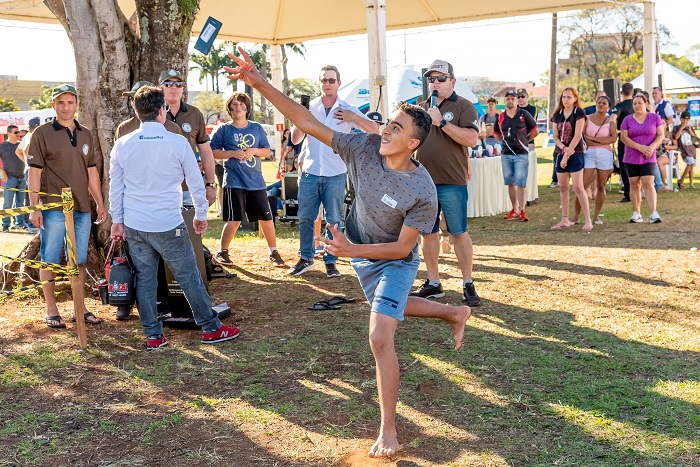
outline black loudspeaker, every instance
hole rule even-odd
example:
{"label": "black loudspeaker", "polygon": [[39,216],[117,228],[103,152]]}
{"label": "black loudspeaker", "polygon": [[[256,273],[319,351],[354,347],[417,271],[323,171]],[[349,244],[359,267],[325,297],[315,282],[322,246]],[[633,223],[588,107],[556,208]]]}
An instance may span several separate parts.
{"label": "black loudspeaker", "polygon": [[421,68],[422,84],[422,99],[423,101],[427,101],[430,93],[429,89],[429,85],[427,81],[427,78],[424,76],[427,70],[427,68],[423,68],[422,70]]}
{"label": "black loudspeaker", "polygon": [[620,81],[618,77],[613,79],[598,79],[598,89],[604,91],[611,101],[611,108],[620,101]]}

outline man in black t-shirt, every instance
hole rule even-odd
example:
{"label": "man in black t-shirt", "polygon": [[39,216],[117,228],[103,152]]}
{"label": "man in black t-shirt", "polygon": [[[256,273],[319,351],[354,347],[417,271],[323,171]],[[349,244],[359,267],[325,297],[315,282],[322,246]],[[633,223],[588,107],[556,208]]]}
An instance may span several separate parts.
{"label": "man in black t-shirt", "polygon": [[[611,120],[615,122],[619,131],[625,117],[634,113],[632,105],[634,90],[634,86],[630,83],[625,83],[621,88],[622,100],[611,111]],[[629,179],[623,161],[625,147],[624,143],[620,139],[617,144],[620,175],[620,179],[623,185],[623,190],[624,196],[618,203],[630,203],[630,197]]]}
{"label": "man in black t-shirt", "polygon": [[524,208],[525,204],[525,189],[528,176],[529,162],[529,143],[537,136],[538,132],[536,121],[531,114],[522,108],[516,106],[516,92],[508,91],[505,95],[506,111],[500,114],[494,126],[494,134],[497,140],[503,141],[503,150],[501,158],[505,185],[507,185],[512,209],[505,219],[510,220],[517,219],[523,222],[528,221]]}
{"label": "man in black t-shirt", "polygon": [[[8,139],[0,144],[0,159],[3,163],[0,167],[0,179],[2,179],[3,185],[6,189],[3,193],[3,210],[21,207],[24,205],[25,192],[20,191],[9,190],[9,188],[15,188],[19,190],[27,190],[26,181],[24,177],[24,163],[20,158],[16,156],[16,150],[19,144],[20,129],[15,125],[10,125],[7,127]],[[15,221],[15,227],[20,230],[27,231],[23,214],[14,217]],[[2,231],[5,232],[10,229],[11,217],[2,217]]]}

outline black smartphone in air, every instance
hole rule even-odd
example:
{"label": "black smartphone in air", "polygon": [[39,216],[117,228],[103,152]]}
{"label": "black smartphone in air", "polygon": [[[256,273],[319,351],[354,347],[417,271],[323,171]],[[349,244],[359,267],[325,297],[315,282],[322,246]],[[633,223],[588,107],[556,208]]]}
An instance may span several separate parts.
{"label": "black smartphone in air", "polygon": [[309,109],[310,100],[310,96],[308,95],[301,95],[300,104],[303,106],[307,109]]}

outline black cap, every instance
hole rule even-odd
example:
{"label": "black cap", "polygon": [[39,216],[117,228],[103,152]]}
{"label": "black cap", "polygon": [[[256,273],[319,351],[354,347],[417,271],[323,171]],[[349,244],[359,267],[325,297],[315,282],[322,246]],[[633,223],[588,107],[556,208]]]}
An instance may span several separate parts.
{"label": "black cap", "polygon": [[687,111],[683,111],[682,113],[681,111],[680,118],[682,119],[687,118],[691,118],[691,116],[689,112]]}
{"label": "black cap", "polygon": [[381,113],[374,111],[370,112],[369,111],[366,115],[367,118],[377,123],[383,123],[383,119]]}
{"label": "black cap", "polygon": [[497,100],[493,97],[491,97],[487,99],[487,103],[492,103],[490,102],[497,103]]}
{"label": "black cap", "polygon": [[39,126],[41,123],[41,121],[39,117],[32,117],[28,122],[28,126],[30,130],[32,130]]}

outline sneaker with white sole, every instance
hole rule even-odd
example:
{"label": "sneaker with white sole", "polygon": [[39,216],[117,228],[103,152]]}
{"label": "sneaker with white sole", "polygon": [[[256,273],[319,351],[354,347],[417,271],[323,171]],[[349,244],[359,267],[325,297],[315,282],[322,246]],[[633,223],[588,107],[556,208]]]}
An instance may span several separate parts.
{"label": "sneaker with white sole", "polygon": [[239,328],[234,327],[230,327],[223,325],[215,331],[211,332],[202,331],[201,343],[211,344],[235,339],[239,336],[240,332]]}
{"label": "sneaker with white sole", "polygon": [[443,288],[441,284],[439,284],[436,286],[430,285],[430,281],[426,280],[419,290],[408,295],[427,299],[434,298],[441,298],[445,296]]}
{"label": "sneaker with white sole", "polygon": [[168,342],[164,335],[155,336],[147,337],[147,351],[153,350],[167,346]]}
{"label": "sneaker with white sole", "polygon": [[649,222],[653,224],[662,222],[662,220],[658,212],[654,211],[651,215],[649,219]]}
{"label": "sneaker with white sole", "polygon": [[327,263],[326,265],[325,263],[326,270],[326,274],[328,278],[336,277],[340,277],[341,275],[339,271],[334,263]]}
{"label": "sneaker with white sole", "polygon": [[642,215],[637,212],[634,212],[630,219],[629,223],[642,223],[643,221]]}
{"label": "sneaker with white sole", "polygon": [[215,258],[217,262],[221,265],[226,266],[233,266],[234,263],[231,260],[228,254],[228,250],[220,250],[220,251],[216,253]]}
{"label": "sneaker with white sole", "polygon": [[270,254],[269,259],[273,264],[276,267],[285,267],[286,265],[284,261],[281,257],[278,250],[275,250]]}
{"label": "sneaker with white sole", "polygon": [[305,272],[314,268],[314,264],[313,260],[310,261],[302,259],[299,259],[295,266],[289,269],[288,274],[294,276],[299,276]]}

